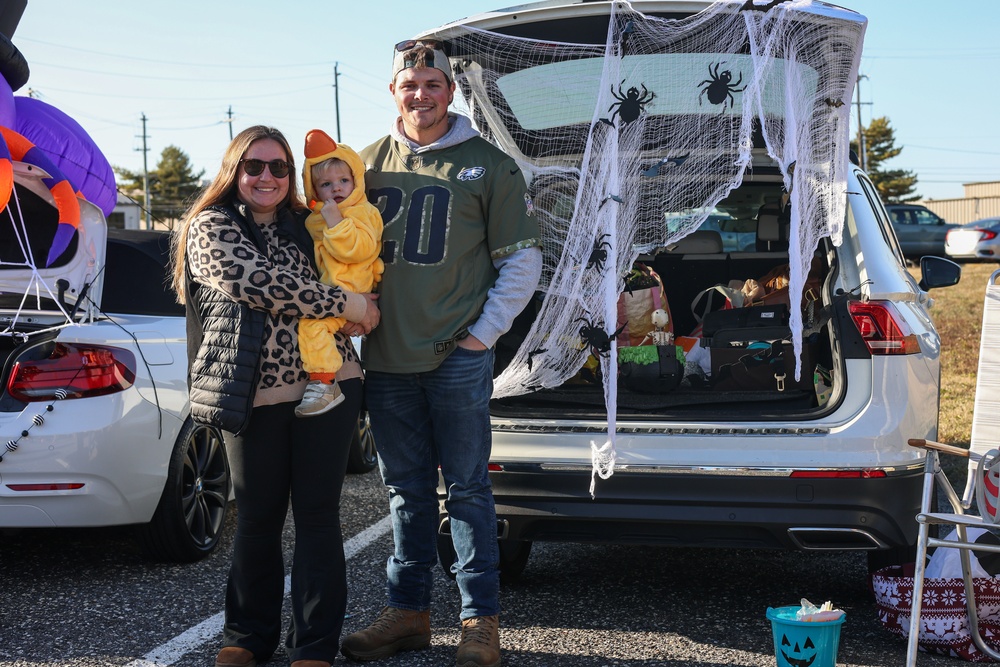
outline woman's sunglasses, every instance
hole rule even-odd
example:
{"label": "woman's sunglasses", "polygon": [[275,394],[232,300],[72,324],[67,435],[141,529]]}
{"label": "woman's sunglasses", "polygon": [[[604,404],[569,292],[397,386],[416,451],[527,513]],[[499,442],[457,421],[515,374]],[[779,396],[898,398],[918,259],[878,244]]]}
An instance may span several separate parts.
{"label": "woman's sunglasses", "polygon": [[268,161],[264,161],[259,159],[241,159],[240,161],[246,174],[250,176],[260,176],[266,166],[274,178],[285,178],[289,173],[291,166],[287,161],[278,159]]}
{"label": "woman's sunglasses", "polygon": [[410,39],[399,42],[395,45],[395,51],[401,53],[410,50],[417,46],[423,46],[444,52],[445,50],[443,42],[436,40]]}

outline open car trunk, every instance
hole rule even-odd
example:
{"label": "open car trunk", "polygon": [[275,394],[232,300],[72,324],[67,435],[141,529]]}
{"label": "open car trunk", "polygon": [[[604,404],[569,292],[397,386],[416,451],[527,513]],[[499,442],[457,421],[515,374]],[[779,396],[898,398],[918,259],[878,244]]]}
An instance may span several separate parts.
{"label": "open car trunk", "polygon": [[[459,88],[478,129],[517,161],[528,183],[529,209],[539,220],[544,261],[538,295],[499,344],[494,416],[606,419],[612,432],[617,418],[694,420],[698,421],[812,419],[827,413],[846,392],[840,324],[850,320],[842,293],[834,293],[841,231],[846,219],[848,107],[865,27],[864,17],[825,3],[642,2],[542,2],[476,16],[424,34],[445,42]],[[634,272],[654,277],[660,292],[643,308],[636,306]]]}
{"label": "open car trunk", "polygon": [[[749,182],[718,204],[699,230],[679,241],[640,256],[636,265],[659,278],[653,287],[622,291],[616,329],[625,328],[617,337],[618,368],[617,405],[619,417],[632,419],[718,421],[811,419],[827,412],[833,378],[844,377],[842,361],[830,341],[843,337],[836,327],[849,317],[844,299],[831,299],[825,286],[837,271],[836,251],[826,238],[817,249],[802,306],[804,326],[800,377],[795,380],[796,358],[791,343],[788,289],[763,288],[766,277],[788,272],[787,213],[780,211],[781,182]],[[605,412],[604,387],[593,351],[580,372],[560,386],[493,400],[492,411],[498,417],[600,418]],[[497,374],[504,370],[521,345],[545,296],[540,291],[497,346]],[[655,306],[668,311],[672,344],[667,346],[667,362],[658,349],[655,370],[638,368],[626,361],[638,354],[649,360],[649,350],[657,348],[651,316]],[[738,303],[744,286],[761,285],[754,297]],[[585,337],[581,334],[579,347],[586,350]],[[625,309],[626,300],[640,305]],[[855,328],[847,326],[848,337]]]}
{"label": "open car trunk", "polygon": [[0,214],[0,353],[2,357],[4,386],[11,370],[10,355],[25,345],[54,339],[64,327],[88,321],[98,315],[96,304],[101,303],[104,277],[101,271],[106,253],[107,228],[101,210],[79,197],[79,225],[60,242],[60,227],[64,226],[64,212],[59,210],[46,184],[47,174],[36,166],[14,162],[14,185],[9,203]]}

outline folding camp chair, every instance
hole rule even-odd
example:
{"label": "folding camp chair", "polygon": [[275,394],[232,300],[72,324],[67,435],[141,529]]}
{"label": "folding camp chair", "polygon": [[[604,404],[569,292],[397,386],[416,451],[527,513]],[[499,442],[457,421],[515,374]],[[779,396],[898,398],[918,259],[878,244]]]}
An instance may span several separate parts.
{"label": "folding camp chair", "polygon": [[[919,525],[912,604],[907,651],[907,667],[914,667],[918,650],[918,640],[921,623],[921,608],[928,548],[958,548],[960,552],[970,633],[976,647],[994,659],[1000,660],[1000,652],[987,645],[981,635],[971,572],[969,550],[1000,553],[1000,545],[969,543],[966,528],[973,527],[1000,531],[1000,512],[998,508],[998,482],[1000,478],[1000,354],[1000,285],[996,284],[1000,269],[991,275],[986,288],[975,399],[969,450],[924,440],[910,440],[909,445],[925,448],[927,452],[925,467],[921,511],[917,518]],[[939,454],[963,456],[969,458],[967,482],[963,497],[959,498],[940,466]],[[928,536],[930,525],[955,525],[958,540],[945,540]],[[950,505],[952,512],[939,512],[933,505],[935,480],[939,490]],[[979,514],[969,513],[975,499]]]}

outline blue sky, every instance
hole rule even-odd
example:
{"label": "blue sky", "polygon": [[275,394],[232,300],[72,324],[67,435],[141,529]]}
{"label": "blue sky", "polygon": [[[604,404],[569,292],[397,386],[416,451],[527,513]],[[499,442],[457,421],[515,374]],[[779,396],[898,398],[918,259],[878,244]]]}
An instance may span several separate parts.
{"label": "blue sky", "polygon": [[[336,137],[335,66],[339,74],[340,133],[344,142],[359,149],[385,133],[395,111],[387,88],[393,43],[416,33],[467,16],[511,4],[500,0],[423,3],[398,0],[369,0],[351,4],[321,0],[297,0],[287,3],[258,0],[148,0],[124,4],[117,0],[30,0],[12,41],[29,60],[31,79],[15,94],[33,94],[72,116],[91,134],[112,164],[142,170],[142,117],[145,113],[149,167],[154,168],[164,147],[173,144],[185,151],[197,168],[213,173],[229,140],[228,114],[231,108],[234,132],[258,122],[281,128],[297,150],[307,130],[317,126]],[[839,3],[870,18],[862,63],[861,99],[864,124],[874,116],[889,116],[903,151],[890,165],[918,173],[918,194],[939,199],[962,196],[962,182],[1000,180],[1000,129],[996,124],[1000,85],[1000,0],[966,0],[944,4],[927,0],[845,0]]]}

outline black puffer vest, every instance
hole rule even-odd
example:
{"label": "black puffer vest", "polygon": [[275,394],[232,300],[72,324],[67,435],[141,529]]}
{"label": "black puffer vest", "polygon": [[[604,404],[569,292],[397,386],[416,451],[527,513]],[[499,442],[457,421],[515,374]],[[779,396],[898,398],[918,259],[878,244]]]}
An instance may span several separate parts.
{"label": "black puffer vest", "polygon": [[[236,302],[226,295],[194,281],[190,269],[186,269],[185,294],[188,349],[188,381],[191,415],[196,422],[214,426],[234,434],[240,434],[248,425],[259,378],[260,357],[269,314]],[[287,208],[279,211],[279,235],[290,238],[306,251],[306,257],[314,257],[312,243],[301,221]],[[236,223],[262,254],[268,255],[267,243],[259,227],[234,208],[214,206],[209,208],[225,215]]]}

